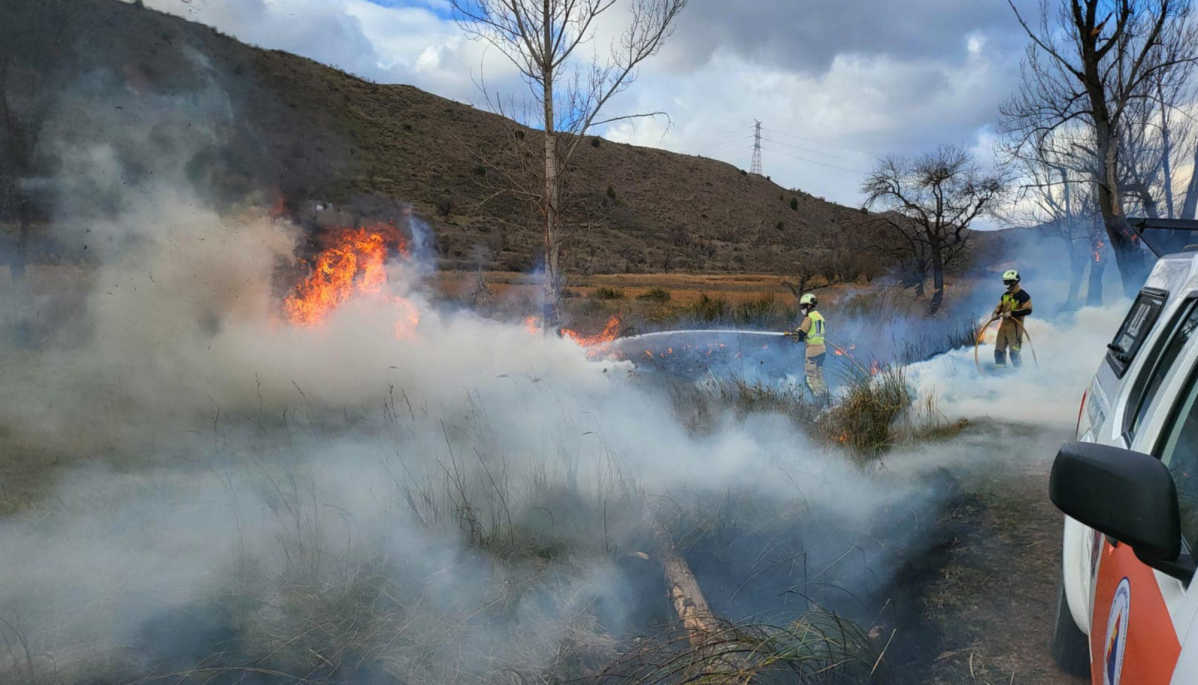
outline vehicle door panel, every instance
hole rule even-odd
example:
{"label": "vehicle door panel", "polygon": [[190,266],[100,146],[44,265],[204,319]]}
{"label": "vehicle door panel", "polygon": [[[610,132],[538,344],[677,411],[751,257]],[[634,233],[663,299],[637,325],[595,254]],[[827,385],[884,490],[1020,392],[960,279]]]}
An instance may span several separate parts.
{"label": "vehicle door panel", "polygon": [[[1099,567],[1095,587],[1090,636],[1091,670],[1092,682],[1096,684],[1163,685],[1170,683],[1181,649],[1169,610],[1162,597],[1152,570],[1137,559],[1133,550],[1126,544],[1113,544],[1104,538],[1099,556]],[[1126,579],[1130,591],[1127,599],[1116,602],[1116,594]],[[1126,620],[1120,612],[1127,612]]]}

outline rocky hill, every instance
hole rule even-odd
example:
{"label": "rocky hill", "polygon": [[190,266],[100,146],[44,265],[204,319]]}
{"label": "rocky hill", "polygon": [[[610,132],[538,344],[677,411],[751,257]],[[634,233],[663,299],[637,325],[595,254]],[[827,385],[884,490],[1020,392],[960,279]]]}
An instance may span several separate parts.
{"label": "rocky hill", "polygon": [[[119,0],[16,0],[16,20],[48,29],[54,51],[25,62],[41,72],[37,87],[59,107],[85,97],[93,108],[97,92],[119,93],[123,106],[136,108],[138,100],[160,103],[165,96],[195,107],[195,123],[214,127],[213,140],[182,163],[216,197],[231,199],[252,192],[296,211],[317,201],[352,206],[364,197],[408,202],[432,227],[434,247],[444,268],[532,269],[539,251],[538,219],[525,202],[497,193],[517,171],[520,145],[535,147],[537,133],[499,116],[404,85],[377,85],[295,55],[248,46],[206,27]],[[580,145],[571,181],[574,227],[565,258],[571,268],[595,273],[678,271],[783,273],[814,251],[844,251],[860,246],[870,223],[860,211],[791,190],[723,162],[593,138]],[[35,157],[26,169],[7,169],[8,176],[45,176],[50,163]],[[212,99],[219,99],[228,117],[213,117]],[[74,135],[89,136],[85,124]]]}

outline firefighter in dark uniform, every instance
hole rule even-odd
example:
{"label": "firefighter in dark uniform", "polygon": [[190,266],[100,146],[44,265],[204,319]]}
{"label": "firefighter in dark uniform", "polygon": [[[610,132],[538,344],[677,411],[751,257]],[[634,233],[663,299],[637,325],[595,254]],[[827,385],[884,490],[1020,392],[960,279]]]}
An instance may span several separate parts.
{"label": "firefighter in dark uniform", "polygon": [[997,367],[1005,367],[1009,349],[1011,364],[1016,368],[1021,366],[1021,345],[1023,334],[1023,325],[1028,315],[1032,313],[1032,304],[1030,295],[1020,287],[1020,276],[1017,270],[1006,270],[1003,275],[1003,282],[1007,289],[994,312],[994,316],[1002,320],[999,328],[995,346],[995,363]]}

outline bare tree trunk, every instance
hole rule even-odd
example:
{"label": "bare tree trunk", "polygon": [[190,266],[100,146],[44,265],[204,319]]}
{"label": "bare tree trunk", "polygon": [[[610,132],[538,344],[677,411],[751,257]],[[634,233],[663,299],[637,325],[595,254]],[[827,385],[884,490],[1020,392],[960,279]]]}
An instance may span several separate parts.
{"label": "bare tree trunk", "polygon": [[1095,226],[1091,233],[1090,244],[1090,270],[1087,291],[1086,306],[1101,306],[1103,302],[1103,276],[1106,264],[1105,255],[1105,245],[1101,238],[1104,224],[1100,224],[1101,218],[1095,217]]}
{"label": "bare tree trunk", "polygon": [[1161,107],[1162,154],[1164,191],[1166,204],[1167,218],[1171,219],[1175,217],[1174,208],[1172,168],[1171,167],[1171,142],[1166,105],[1163,92],[1163,87],[1158,80],[1158,95]]}
{"label": "bare tree trunk", "polygon": [[1105,119],[1100,121],[1096,129],[1098,145],[1098,160],[1101,182],[1097,184],[1097,196],[1105,230],[1116,261],[1125,293],[1132,297],[1138,291],[1147,275],[1147,261],[1124,215],[1119,194],[1117,144]]}
{"label": "bare tree trunk", "polygon": [[1132,188],[1127,189],[1134,193],[1139,200],[1143,208],[1146,215],[1151,218],[1160,218],[1160,214],[1157,207],[1157,203],[1155,199],[1151,194],[1146,184],[1138,183]]}
{"label": "bare tree trunk", "polygon": [[545,268],[543,290],[543,306],[542,325],[545,332],[557,332],[560,322],[558,306],[560,301],[560,293],[558,224],[560,203],[560,177],[557,159],[554,102],[554,69],[552,64],[553,46],[552,24],[548,19],[551,15],[550,0],[544,0],[543,56],[546,61],[542,65],[545,144],[545,191],[544,203],[545,219],[544,252]]}
{"label": "bare tree trunk", "polygon": [[942,256],[938,245],[933,245],[932,250],[932,270],[934,293],[931,301],[929,305],[929,314],[935,315],[943,304],[944,298],[944,268]]}
{"label": "bare tree trunk", "polygon": [[1074,309],[1081,305],[1078,298],[1082,279],[1086,268],[1086,254],[1080,247],[1076,239],[1078,224],[1073,213],[1072,190],[1068,175],[1068,171],[1064,166],[1056,168],[1062,181],[1064,208],[1064,240],[1070,264],[1069,288],[1064,305],[1066,309]]}
{"label": "bare tree trunk", "polygon": [[1091,259],[1090,264],[1091,267],[1088,282],[1087,298],[1086,301],[1087,306],[1102,306],[1103,302],[1102,286],[1103,276],[1105,268],[1105,261]]}
{"label": "bare tree trunk", "polygon": [[1198,144],[1196,144],[1192,163],[1191,177],[1187,188],[1180,218],[1185,219],[1193,219],[1198,218]]}
{"label": "bare tree trunk", "polygon": [[1065,309],[1076,309],[1080,304],[1079,294],[1082,281],[1086,271],[1088,253],[1080,248],[1077,240],[1067,240],[1066,245],[1068,252],[1070,266],[1069,285],[1065,303]]}

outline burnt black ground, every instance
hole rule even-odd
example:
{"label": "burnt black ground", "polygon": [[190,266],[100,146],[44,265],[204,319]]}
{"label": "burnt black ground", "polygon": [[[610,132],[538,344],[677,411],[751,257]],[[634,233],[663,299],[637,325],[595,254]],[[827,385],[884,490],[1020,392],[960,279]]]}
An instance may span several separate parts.
{"label": "burnt black ground", "polygon": [[909,637],[905,641],[896,636],[886,660],[891,666],[891,683],[1037,683],[1073,685],[1085,682],[1060,673],[1051,662],[1049,648],[1053,627],[1063,517],[1048,500],[1047,484],[1052,446],[1060,437],[1039,432],[1012,446],[1012,459],[960,478],[961,495],[953,507],[941,513],[940,543],[933,553],[909,564],[908,579],[918,588],[917,615],[904,617]]}

